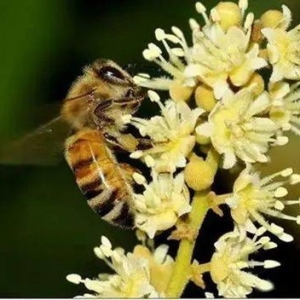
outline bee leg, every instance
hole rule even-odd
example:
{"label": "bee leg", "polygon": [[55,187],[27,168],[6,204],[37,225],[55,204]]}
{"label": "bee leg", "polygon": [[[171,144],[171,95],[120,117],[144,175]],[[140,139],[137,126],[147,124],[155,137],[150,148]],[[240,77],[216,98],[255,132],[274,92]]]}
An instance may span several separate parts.
{"label": "bee leg", "polygon": [[97,105],[97,106],[94,111],[94,114],[97,116],[102,116],[102,113],[107,110],[112,106],[113,102],[113,100],[111,99],[107,99],[109,100],[106,100]]}
{"label": "bee leg", "polygon": [[132,114],[132,113],[136,112],[140,105],[143,98],[139,97],[124,97],[126,98],[122,98],[113,100],[113,104],[119,108],[117,109],[124,109],[128,110],[128,112]]}
{"label": "bee leg", "polygon": [[132,134],[109,133],[108,133],[104,133],[104,136],[106,140],[115,151],[121,151],[132,152],[136,149],[139,142],[138,141]]}
{"label": "bee leg", "polygon": [[131,134],[116,134],[104,133],[104,136],[107,142],[112,146],[115,151],[120,151],[133,152],[137,150],[144,150],[149,149],[153,147],[153,145],[150,139],[148,138],[137,138],[135,137]]}
{"label": "bee leg", "polygon": [[153,147],[153,145],[150,139],[151,138],[137,138],[135,139],[139,142],[138,143],[135,150],[145,150],[149,149]]}
{"label": "bee leg", "polygon": [[132,97],[134,98],[128,97],[123,97],[125,98],[115,99],[108,99],[98,104],[94,111],[94,114],[99,117],[102,117],[103,113],[107,111],[108,110],[112,110],[113,108],[114,107],[118,109],[123,109],[127,108],[132,113],[136,111],[140,105],[142,99],[139,97]]}

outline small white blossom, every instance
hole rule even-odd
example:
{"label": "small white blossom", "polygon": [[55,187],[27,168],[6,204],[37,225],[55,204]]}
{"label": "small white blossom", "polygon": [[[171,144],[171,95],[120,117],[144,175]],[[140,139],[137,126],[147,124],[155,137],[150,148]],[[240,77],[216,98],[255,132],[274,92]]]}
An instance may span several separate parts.
{"label": "small white blossom", "polygon": [[[286,169],[282,171],[268,176],[264,178],[260,178],[259,174],[249,165],[239,176],[234,183],[232,195],[225,200],[231,209],[231,214],[237,225],[246,230],[251,232],[256,230],[253,222],[257,222],[261,226],[278,237],[280,239],[287,242],[291,241],[293,238],[289,234],[285,233],[283,228],[273,223],[269,224],[265,219],[265,216],[275,217],[294,221],[300,224],[300,217],[293,217],[282,212],[286,205],[300,205],[300,200],[284,200],[280,198],[287,196],[288,191],[283,186],[286,184],[296,184],[300,182],[300,175],[294,174],[291,168]],[[281,181],[274,181],[274,179],[279,177],[285,179]]]}
{"label": "small white blossom", "polygon": [[276,82],[281,80],[285,78],[293,80],[300,80],[300,49],[299,51],[300,43],[300,25],[297,26],[289,31],[287,31],[291,21],[291,14],[289,10],[286,6],[283,6],[283,20],[279,23],[277,27],[273,28],[266,28],[262,29],[263,35],[267,38],[268,44],[267,43],[268,58],[273,68],[272,75],[270,79],[271,82]]}
{"label": "small white blossom", "polygon": [[192,63],[187,66],[184,74],[188,77],[196,77],[202,79],[200,80],[213,88],[216,98],[220,99],[229,88],[228,83],[228,78],[236,86],[240,86],[244,85],[248,82],[254,71],[266,66],[266,61],[259,57],[259,48],[257,44],[251,45],[250,41],[251,29],[245,32],[243,28],[232,26],[225,32],[218,23],[213,23],[205,26],[197,33],[194,45],[191,51]]}
{"label": "small white blossom", "polygon": [[180,173],[174,179],[172,174],[164,173],[157,174],[156,172],[152,172],[152,177],[153,181],[149,184],[143,183],[138,178],[136,181],[144,185],[145,191],[141,194],[135,194],[134,199],[134,204],[136,212],[135,219],[136,227],[141,230],[147,233],[150,238],[154,237],[157,231],[166,230],[174,226],[180,216],[191,211],[190,203],[189,192],[184,182],[184,174]]}
{"label": "small white blossom", "polygon": [[148,149],[144,151],[137,151],[131,154],[131,158],[144,158],[146,163],[150,168],[154,165],[155,170],[159,172],[174,172],[176,168],[183,168],[186,164],[186,158],[194,147],[195,143],[195,137],[193,133],[198,117],[203,113],[203,109],[197,108],[192,110],[185,102],[176,103],[170,100],[166,101],[165,105],[161,103],[157,94],[153,92],[149,93],[150,97],[157,102],[161,110],[162,116],[155,116],[148,120],[134,117],[131,119],[131,123],[138,128],[142,136],[149,136],[153,144],[153,148]]}
{"label": "small white blossom", "polygon": [[290,86],[287,82],[277,82],[270,85],[270,93],[272,104],[270,110],[270,117],[274,122],[278,124],[283,131],[293,131],[295,134],[300,135],[300,92],[299,83]]}
{"label": "small white blossom", "polygon": [[163,297],[165,289],[173,267],[173,259],[167,253],[169,248],[165,245],[161,245],[152,253],[145,247],[140,245],[136,246],[133,252],[125,254],[124,250],[121,248],[112,249],[109,240],[105,237],[101,237],[102,244],[94,249],[95,254],[109,266],[116,274],[99,274],[97,279],[82,279],[80,275],[74,274],[67,275],[67,280],[75,284],[83,283],[93,294],[86,294],[79,297],[94,298],[152,298]]}
{"label": "small white blossom", "polygon": [[252,239],[245,237],[242,240],[238,232],[235,231],[224,235],[215,243],[216,250],[212,257],[210,265],[210,273],[213,281],[216,283],[219,296],[222,296],[226,298],[244,298],[253,291],[254,288],[263,291],[269,291],[273,289],[273,284],[266,280],[261,279],[257,276],[245,270],[259,266],[266,268],[275,267],[281,265],[277,262],[272,260],[268,260],[261,262],[250,260],[248,257],[260,249],[269,249],[270,243],[270,239],[267,237],[260,237],[256,236]]}
{"label": "small white blossom", "polygon": [[[140,74],[135,77],[136,84],[150,88],[159,89],[170,89],[171,85],[173,81],[180,82],[183,87],[193,87],[200,81],[212,87],[218,100],[229,89],[228,82],[228,78],[235,86],[242,86],[248,82],[254,71],[266,66],[267,64],[265,60],[259,56],[259,45],[250,42],[253,14],[248,14],[245,18],[244,26],[231,26],[228,30],[224,31],[219,23],[220,17],[214,7],[211,12],[211,18],[207,15],[205,6],[197,1],[196,6],[197,12],[201,14],[205,22],[205,26],[202,29],[195,19],[190,19],[190,25],[193,35],[193,45],[189,47],[181,30],[176,27],[172,27],[172,34],[168,34],[162,29],[156,29],[155,33],[157,41],[162,43],[169,57],[165,59],[160,48],[151,42],[143,53],[144,58],[157,64],[167,73],[171,75],[170,79],[163,77],[150,79],[150,76],[146,74]],[[247,5],[241,0],[239,8],[241,18],[243,18]]]}
{"label": "small white blossom", "polygon": [[219,153],[224,155],[223,167],[226,169],[233,167],[238,158],[246,162],[252,163],[257,162],[266,162],[268,159],[265,154],[269,148],[270,142],[279,143],[272,137],[276,132],[278,127],[270,118],[259,116],[262,113],[270,106],[270,100],[266,92],[256,98],[253,94],[251,88],[245,88],[234,94],[231,92],[226,94],[216,105],[208,117],[208,122],[200,125],[196,128],[196,132],[202,136],[210,137],[213,146]]}
{"label": "small white blossom", "polygon": [[[171,84],[174,79],[182,83],[187,86],[195,86],[196,82],[193,77],[186,77],[184,73],[185,68],[186,64],[189,60],[189,53],[190,51],[183,33],[178,27],[172,26],[172,34],[167,34],[164,30],[160,28],[156,29],[155,34],[157,41],[162,43],[169,57],[167,61],[162,55],[162,51],[159,47],[152,43],[149,44],[147,49],[143,51],[143,55],[146,60],[152,61],[159,65],[166,73],[171,75],[173,78],[160,77],[162,78],[152,78],[151,80],[148,74],[139,74],[134,77],[135,82],[140,85],[150,88],[159,89],[169,89]],[[173,44],[171,47],[169,43]]]}

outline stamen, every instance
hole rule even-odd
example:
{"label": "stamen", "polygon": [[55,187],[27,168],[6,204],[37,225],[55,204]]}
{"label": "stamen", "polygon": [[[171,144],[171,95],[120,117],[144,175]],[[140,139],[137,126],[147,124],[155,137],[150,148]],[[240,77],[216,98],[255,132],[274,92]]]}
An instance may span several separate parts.
{"label": "stamen", "polygon": [[221,20],[220,15],[216,9],[214,8],[212,9],[211,10],[211,15],[210,13],[211,18],[213,21],[214,22],[219,22]]}
{"label": "stamen", "polygon": [[143,151],[139,150],[137,151],[136,151],[130,154],[130,158],[137,159],[138,159],[143,156]]}
{"label": "stamen", "polygon": [[155,30],[155,34],[156,38],[158,41],[162,41],[165,37],[165,33],[163,29],[159,28]]}
{"label": "stamen", "polygon": [[192,31],[198,31],[200,30],[200,26],[199,24],[195,19],[191,18],[189,20],[189,24]]}
{"label": "stamen", "polygon": [[206,8],[202,3],[198,2],[196,4],[196,11],[201,14],[206,24],[210,24],[209,18],[208,17],[206,13]]}
{"label": "stamen", "polygon": [[274,193],[274,195],[276,198],[280,198],[286,196],[288,193],[287,189],[283,187],[280,187],[276,189]]}
{"label": "stamen", "polygon": [[94,250],[95,255],[100,259],[104,259],[105,257],[104,253],[102,251],[99,247],[95,247]]}
{"label": "stamen", "polygon": [[293,169],[291,168],[287,168],[283,170],[280,172],[280,175],[283,177],[288,177],[292,175],[293,173]]}
{"label": "stamen", "polygon": [[146,155],[148,156],[145,156],[145,162],[148,167],[154,167],[155,165],[155,161],[150,155]]}
{"label": "stamen", "polygon": [[240,0],[238,4],[238,5],[241,9],[242,11],[243,16],[245,14],[243,13],[247,10],[248,6],[248,0]]}
{"label": "stamen", "polygon": [[76,274],[71,274],[67,276],[66,279],[70,282],[76,284],[80,284],[78,283],[82,282],[82,279],[80,275]]}
{"label": "stamen", "polygon": [[148,95],[151,101],[154,102],[160,102],[160,98],[158,94],[154,91],[153,90],[149,90],[148,93]]}
{"label": "stamen", "polygon": [[134,180],[137,184],[142,185],[146,182],[146,180],[144,176],[136,172],[134,172],[132,176]]}
{"label": "stamen", "polygon": [[252,27],[252,25],[254,21],[254,15],[253,13],[249,13],[246,17],[246,19],[244,23],[244,29],[247,30],[251,29]]}
{"label": "stamen", "polygon": [[288,137],[284,136],[278,136],[276,139],[276,143],[278,146],[282,146],[287,144],[289,141]]}
{"label": "stamen", "polygon": [[291,174],[290,180],[290,184],[293,185],[300,183],[300,175],[298,174],[293,174],[292,176]]}
{"label": "stamen", "polygon": [[276,201],[274,207],[278,210],[282,211],[284,209],[285,205],[280,201]]}
{"label": "stamen", "polygon": [[281,264],[278,262],[274,260],[265,260],[264,263],[264,268],[267,269],[268,269],[280,266]]}
{"label": "stamen", "polygon": [[277,247],[277,244],[273,242],[268,242],[270,243],[265,244],[263,248],[264,250],[268,250],[273,249]]}
{"label": "stamen", "polygon": [[101,236],[101,241],[102,245],[110,249],[112,248],[112,246],[109,240],[106,236]]}

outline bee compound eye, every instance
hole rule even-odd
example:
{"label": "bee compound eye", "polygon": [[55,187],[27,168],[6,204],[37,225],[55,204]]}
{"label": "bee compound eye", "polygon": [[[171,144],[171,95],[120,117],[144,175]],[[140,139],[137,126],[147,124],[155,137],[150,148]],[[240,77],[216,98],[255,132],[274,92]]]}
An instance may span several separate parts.
{"label": "bee compound eye", "polygon": [[97,71],[98,75],[105,80],[112,82],[120,81],[124,81],[125,79],[125,77],[121,71],[116,68],[115,68],[111,66],[105,66],[101,68]]}

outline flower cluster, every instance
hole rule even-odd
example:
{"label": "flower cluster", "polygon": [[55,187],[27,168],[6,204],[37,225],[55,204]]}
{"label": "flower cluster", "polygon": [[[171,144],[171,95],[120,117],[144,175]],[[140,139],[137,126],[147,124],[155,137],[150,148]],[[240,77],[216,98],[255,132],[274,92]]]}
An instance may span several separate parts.
{"label": "flower cluster", "polygon": [[161,245],[152,252],[146,247],[141,245],[137,245],[132,253],[125,254],[124,249],[120,248],[112,249],[112,246],[108,238],[102,236],[100,246],[93,249],[97,257],[105,262],[114,272],[114,274],[99,274],[97,278],[93,279],[82,279],[80,275],[74,274],[67,275],[67,280],[75,284],[83,283],[87,289],[93,294],[84,294],[83,297],[88,298],[153,298],[164,297],[164,292],[173,267],[173,259],[167,254],[168,248],[166,245]]}
{"label": "flower cluster", "polygon": [[[268,250],[278,246],[266,234],[285,242],[291,242],[294,238],[269,218],[290,220],[300,224],[300,216],[292,216],[283,211],[287,205],[300,205],[300,200],[286,199],[288,186],[300,183],[300,176],[290,167],[269,176],[260,175],[259,164],[270,163],[270,149],[274,146],[283,146],[289,142],[286,132],[292,132],[300,136],[300,25],[291,28],[292,13],[284,4],[281,10],[270,10],[258,17],[248,10],[248,0],[240,0],[237,4],[233,2],[221,2],[209,11],[200,2],[196,2],[196,10],[202,18],[189,20],[192,41],[190,45],[180,28],[172,27],[169,33],[160,28],[155,31],[156,44],[151,42],[143,52],[144,59],[155,63],[165,72],[165,76],[153,78],[148,74],[139,74],[134,77],[136,84],[149,88],[148,97],[158,108],[159,113],[147,119],[130,115],[125,121],[136,127],[143,139],[148,139],[150,146],[131,152],[129,158],[143,161],[151,176],[134,171],[132,182],[140,187],[142,192],[135,192],[131,203],[135,218],[135,228],[148,240],[152,241],[160,232],[169,230],[171,238],[184,242],[175,261],[168,255],[166,245],[151,251],[144,246],[138,245],[131,254],[118,249],[112,250],[108,240],[103,237],[101,246],[95,249],[97,256],[105,261],[114,271],[114,275],[101,275],[96,279],[82,279],[77,275],[71,275],[67,278],[74,283],[82,283],[98,297],[179,297],[189,279],[203,288],[205,284],[201,275],[208,271],[221,297],[246,297],[255,289],[266,291],[273,289],[273,284],[251,273],[250,269],[258,266],[272,268],[281,265],[273,260],[255,261],[248,258],[258,251]],[[222,205],[229,207],[234,228],[232,232],[224,233],[215,244],[215,251],[207,264],[191,263],[192,248],[208,208],[222,216]],[[236,178],[228,194],[218,195],[215,173],[219,168]],[[154,90],[168,90],[170,98],[163,101]],[[183,255],[188,261],[182,269]],[[182,283],[175,281],[182,278]]]}

